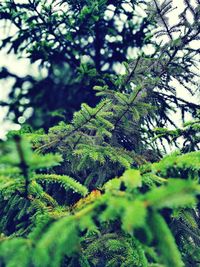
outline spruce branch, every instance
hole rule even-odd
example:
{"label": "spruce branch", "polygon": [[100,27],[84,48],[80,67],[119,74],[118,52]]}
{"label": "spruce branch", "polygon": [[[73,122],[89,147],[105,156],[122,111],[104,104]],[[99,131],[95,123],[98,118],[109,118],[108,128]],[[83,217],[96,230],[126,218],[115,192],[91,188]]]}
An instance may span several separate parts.
{"label": "spruce branch", "polygon": [[[95,119],[98,114],[105,106],[110,105],[110,101],[107,101],[102,104],[104,105],[100,105],[100,106],[94,114],[90,114],[89,117],[90,118],[85,119],[85,121],[79,125],[75,125],[73,129],[68,133],[67,134],[60,137],[60,136],[54,140],[37,148],[35,151],[38,153],[42,151],[47,148],[51,147],[53,145],[57,145],[62,141],[69,137],[77,132],[81,131],[81,129],[85,126],[93,119]],[[78,144],[77,142],[76,146]]]}

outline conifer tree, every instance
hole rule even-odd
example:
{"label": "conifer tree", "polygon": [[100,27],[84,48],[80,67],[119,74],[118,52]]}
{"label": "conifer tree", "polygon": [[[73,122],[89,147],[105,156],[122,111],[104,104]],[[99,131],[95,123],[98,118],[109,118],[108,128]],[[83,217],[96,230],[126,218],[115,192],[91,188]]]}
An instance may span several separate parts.
{"label": "conifer tree", "polygon": [[[8,135],[8,141],[1,144],[0,163],[0,205],[1,209],[0,224],[0,262],[2,266],[13,266],[32,267],[87,266],[125,267],[134,266],[167,267],[198,266],[200,261],[199,246],[199,204],[200,188],[199,184],[200,164],[199,139],[199,105],[177,97],[171,81],[177,79],[191,94],[199,90],[195,80],[198,76],[194,70],[199,50],[192,46],[192,42],[199,39],[200,1],[196,1],[195,7],[185,0],[185,8],[179,16],[180,20],[173,26],[168,23],[167,14],[173,9],[172,1],[161,1],[153,0],[153,4],[142,1],[150,21],[155,20],[158,26],[154,33],[155,36],[166,36],[167,40],[159,44],[153,56],[146,56],[142,53],[134,60],[125,64],[127,70],[125,75],[113,76],[114,88],[106,84],[95,84],[94,89],[102,99],[94,108],[83,102],[80,110],[74,113],[71,123],[62,122],[49,129],[48,133],[42,130],[36,131],[27,126],[18,131],[11,131]],[[174,108],[182,110],[183,115],[187,110],[193,115],[193,119],[178,128],[171,119],[170,113]],[[179,149],[168,155],[162,146],[162,140],[166,140],[169,144],[174,143]],[[170,122],[175,129],[166,129]],[[179,138],[183,145],[178,144]]]}

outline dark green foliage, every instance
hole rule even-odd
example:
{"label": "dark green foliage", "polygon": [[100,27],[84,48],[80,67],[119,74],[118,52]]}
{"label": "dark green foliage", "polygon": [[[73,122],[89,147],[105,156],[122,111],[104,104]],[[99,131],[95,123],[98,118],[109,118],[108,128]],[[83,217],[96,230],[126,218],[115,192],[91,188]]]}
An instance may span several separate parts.
{"label": "dark green foliage", "polygon": [[116,1],[110,0],[64,1],[60,0],[52,1],[27,1],[23,4],[5,0],[0,3],[0,18],[1,23],[6,23],[6,29],[9,29],[10,22],[17,34],[9,34],[5,39],[1,40],[0,48],[6,48],[9,53],[13,52],[18,55],[24,55],[30,59],[32,63],[36,62],[40,62],[40,68],[46,72],[45,76],[35,78],[33,74],[25,77],[20,77],[10,72],[4,68],[1,69],[0,78],[14,78],[15,82],[11,90],[9,103],[1,103],[9,106],[9,114],[16,122],[23,115],[26,119],[25,110],[31,106],[34,110],[32,117],[27,121],[35,127],[43,126],[47,129],[51,125],[65,118],[69,120],[75,110],[78,110],[83,102],[95,105],[98,101],[92,89],[94,85],[100,84],[107,84],[114,87],[112,80],[112,74],[116,74],[116,65],[125,61],[131,57],[130,50],[135,47],[141,48],[145,44],[150,43],[150,40],[146,38],[150,33],[149,22],[144,18],[139,18],[138,12],[135,11],[135,6],[138,1],[121,0]]}
{"label": "dark green foliage", "polygon": [[[200,155],[198,148],[199,126],[198,122],[199,106],[176,97],[176,93],[170,82],[175,78],[188,89],[187,82],[192,82],[197,77],[191,68],[195,63],[195,57],[199,51],[190,46],[191,42],[199,38],[199,3],[195,9],[185,0],[185,10],[180,14],[181,21],[173,28],[167,24],[166,13],[172,9],[170,0],[159,3],[155,0],[152,5],[147,5],[148,19],[160,21],[163,28],[156,29],[155,36],[164,35],[170,40],[158,46],[154,56],[145,57],[142,53],[136,60],[125,64],[127,70],[125,75],[112,77],[112,85],[95,83],[94,89],[102,99],[95,107],[82,103],[80,111],[74,113],[71,123],[62,122],[50,128],[47,133],[43,130],[35,131],[29,127],[22,128],[17,134],[13,131],[8,134],[9,140],[1,143],[0,162],[0,232],[0,265],[8,267],[16,266],[20,263],[20,267],[62,267],[69,266],[73,267],[114,266],[165,267],[198,266],[200,261],[199,250],[199,231],[200,187],[199,183]],[[174,107],[190,112],[196,117],[181,129],[176,128],[170,117],[170,112]],[[76,18],[78,23],[90,14],[92,20],[96,20],[96,10],[81,6],[82,2],[71,2],[72,7],[80,12],[80,17]],[[173,141],[180,149],[167,155],[159,142],[164,138],[169,142]],[[184,12],[190,12],[194,19],[190,25]],[[184,27],[178,38],[174,38],[174,29],[177,35],[178,27]],[[175,127],[172,131],[165,128],[169,122]],[[176,139],[183,137],[183,146],[179,146]]]}
{"label": "dark green foliage", "polygon": [[114,266],[112,267],[119,266],[132,266],[134,267],[147,266],[147,261],[143,252],[142,247],[137,240],[132,237],[127,237],[121,234],[109,233],[111,234],[106,234],[96,239],[89,244],[84,251],[85,256],[89,262],[93,266],[105,266],[109,267]]}

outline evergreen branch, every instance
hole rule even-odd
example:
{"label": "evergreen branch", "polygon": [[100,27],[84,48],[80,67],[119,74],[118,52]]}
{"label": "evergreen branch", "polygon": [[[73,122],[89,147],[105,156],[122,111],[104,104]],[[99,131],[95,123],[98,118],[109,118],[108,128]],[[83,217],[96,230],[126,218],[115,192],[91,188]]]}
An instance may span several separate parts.
{"label": "evergreen branch", "polygon": [[65,175],[49,174],[38,174],[34,176],[34,179],[36,179],[36,181],[51,183],[58,183],[62,185],[65,189],[66,190],[69,188],[73,190],[73,191],[78,193],[84,196],[87,195],[88,191],[88,189],[84,186],[74,179],[70,177]]}
{"label": "evergreen branch", "polygon": [[108,101],[106,102],[98,108],[96,112],[94,114],[90,114],[90,117],[81,124],[82,125],[75,126],[73,130],[66,134],[61,137],[60,136],[54,140],[37,148],[35,151],[38,152],[42,151],[45,148],[51,147],[52,145],[56,145],[57,143],[57,145],[62,141],[74,134],[78,131],[79,131],[93,119],[96,118],[96,117],[98,114],[105,106],[110,104],[110,101]]}
{"label": "evergreen branch", "polygon": [[131,80],[134,76],[136,70],[140,61],[141,57],[138,57],[136,60],[136,62],[133,69],[132,69],[130,74],[128,75],[127,79],[126,79],[121,87],[120,91],[124,92],[122,91],[125,89],[126,85],[130,83]]}
{"label": "evergreen branch", "polygon": [[173,38],[170,31],[164,18],[162,14],[161,15],[161,11],[158,5],[156,0],[153,0],[153,1],[155,5],[159,15],[166,29],[167,33],[171,40],[172,42],[173,40]]}
{"label": "evergreen branch", "polygon": [[117,128],[118,125],[124,117],[128,112],[133,104],[137,98],[139,94],[144,88],[141,87],[138,91],[137,89],[137,92],[134,97],[132,101],[130,101],[132,102],[128,104],[127,107],[122,113],[116,120],[114,124],[113,131]]}
{"label": "evergreen branch", "polygon": [[199,105],[195,103],[188,102],[188,101],[173,95],[168,95],[164,93],[160,92],[158,94],[163,96],[167,98],[168,99],[178,100],[178,101],[182,102],[188,106],[193,108],[196,109],[200,109],[200,105]]}
{"label": "evergreen branch", "polygon": [[97,116],[100,111],[107,105],[111,103],[107,101],[108,102],[104,103],[94,114],[91,115],[90,113],[90,117],[80,125],[77,126],[76,125],[74,129],[62,137],[60,136],[54,140],[37,148],[35,151],[35,152],[39,152],[43,150],[45,148],[51,147],[52,145],[56,145],[57,143],[57,145],[62,141],[79,131],[93,119]]}

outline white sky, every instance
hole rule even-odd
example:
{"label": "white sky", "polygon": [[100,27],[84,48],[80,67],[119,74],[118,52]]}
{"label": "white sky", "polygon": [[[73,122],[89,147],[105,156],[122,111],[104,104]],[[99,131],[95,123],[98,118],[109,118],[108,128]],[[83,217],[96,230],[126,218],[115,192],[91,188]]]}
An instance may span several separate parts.
{"label": "white sky", "polygon": [[[29,73],[33,74],[33,73],[37,74],[38,72],[38,68],[37,64],[31,65],[29,64],[29,60],[27,59],[17,59],[16,56],[12,55],[6,55],[5,51],[1,49],[0,54],[0,67],[4,66],[8,68],[10,71],[22,76],[23,76]],[[5,121],[5,116],[6,108],[4,108],[0,107],[0,138],[4,138],[7,131],[11,129],[19,129],[19,126],[12,123],[8,121]],[[178,18],[178,14],[184,9],[183,0],[173,0],[173,5],[178,7],[177,8],[177,9],[170,14],[169,21],[173,24],[177,22]],[[13,81],[9,81],[5,80],[0,82],[0,100],[5,100],[7,97],[9,92],[10,84]],[[183,98],[188,99],[189,96],[191,101],[191,96],[185,93],[183,95],[183,90],[180,89],[178,84],[174,84],[177,88],[178,96],[180,96]],[[0,33],[1,39],[4,34],[5,34],[2,30],[3,25],[0,25]],[[138,11],[141,15],[145,15],[144,11],[138,9]],[[176,122],[178,119],[178,115],[176,115],[175,118]],[[190,2],[195,3],[195,0],[190,0]],[[18,2],[24,2],[24,0],[18,0]],[[127,7],[128,9],[128,4]]]}

